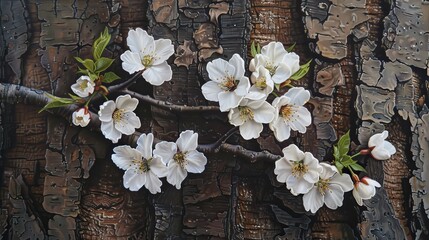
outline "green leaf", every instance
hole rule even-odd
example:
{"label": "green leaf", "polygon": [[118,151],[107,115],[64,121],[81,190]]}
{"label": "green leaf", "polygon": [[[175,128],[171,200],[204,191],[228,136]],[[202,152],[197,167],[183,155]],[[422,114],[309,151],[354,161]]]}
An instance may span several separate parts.
{"label": "green leaf", "polygon": [[275,84],[275,89],[278,91],[280,91],[281,87],[281,84]]}
{"label": "green leaf", "polygon": [[77,68],[80,69],[76,72],[83,74],[88,75],[88,70],[87,69],[83,69],[79,67]]}
{"label": "green leaf", "polygon": [[295,48],[296,44],[295,42],[294,44],[290,46],[285,50],[288,52],[290,52]]}
{"label": "green leaf", "polygon": [[257,52],[255,45],[255,41],[252,41],[251,46],[251,56],[254,57],[256,56]]}
{"label": "green leaf", "polygon": [[39,112],[39,113],[47,109],[61,107],[73,104],[74,102],[74,100],[70,98],[63,98],[57,97],[53,95],[50,94],[46,94],[49,99],[50,97],[51,101],[44,106]]}
{"label": "green leaf", "polygon": [[342,156],[340,161],[343,166],[346,167],[350,166],[351,165],[356,163],[356,161],[351,158],[351,157],[347,155],[344,155]]}
{"label": "green leaf", "polygon": [[120,79],[120,77],[113,72],[108,72],[104,74],[104,77],[102,82],[105,83],[110,83],[116,80]]}
{"label": "green leaf", "polygon": [[337,146],[334,146],[334,153],[333,153],[335,161],[341,161],[341,156],[340,154]]}
{"label": "green leaf", "polygon": [[336,161],[335,160],[335,165],[338,170],[340,174],[342,174],[342,170],[344,167],[340,162]]}
{"label": "green leaf", "polygon": [[102,33],[101,33],[99,38],[94,41],[93,48],[93,56],[95,60],[98,60],[101,56],[109,42],[110,42],[111,36],[108,32],[108,28],[106,27]]}
{"label": "green leaf", "polygon": [[256,49],[257,54],[260,54],[261,52],[261,47],[259,43],[258,42]]}
{"label": "green leaf", "polygon": [[313,61],[311,60],[309,61],[305,64],[300,66],[300,69],[291,76],[290,79],[294,80],[298,80],[305,76],[308,72],[310,67],[310,63]]}
{"label": "green leaf", "polygon": [[100,57],[96,62],[96,68],[95,72],[98,73],[105,71],[108,67],[109,68],[114,61],[114,59],[107,58],[103,57]]}
{"label": "green leaf", "polygon": [[80,97],[69,93],[68,95],[75,101],[79,100],[82,98]]}
{"label": "green leaf", "polygon": [[337,144],[340,156],[346,155],[349,151],[350,143],[350,137],[349,130],[347,133],[340,137],[340,138]]}
{"label": "green leaf", "polygon": [[351,164],[350,166],[353,170],[357,171],[366,172],[366,169],[362,167],[362,166],[357,163],[353,163],[355,164]]}
{"label": "green leaf", "polygon": [[86,59],[84,60],[79,57],[75,57],[76,60],[84,66],[91,72],[94,72],[95,68],[95,65],[92,59]]}

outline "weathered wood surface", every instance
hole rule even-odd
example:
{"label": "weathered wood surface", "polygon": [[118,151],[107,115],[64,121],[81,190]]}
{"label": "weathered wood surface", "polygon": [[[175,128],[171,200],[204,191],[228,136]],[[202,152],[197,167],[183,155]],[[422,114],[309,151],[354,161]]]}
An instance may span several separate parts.
{"label": "weathered wood surface", "polygon": [[[37,0],[20,1],[2,0],[0,4],[0,82],[19,84],[65,96],[70,86],[77,79],[75,56],[88,57],[94,39],[107,24],[113,36],[113,43],[108,46],[109,54],[117,58],[126,48],[126,39],[129,28],[141,27],[148,30],[157,38],[170,38],[176,46],[176,55],[169,60],[173,70],[173,80],[153,88],[141,80],[131,90],[151,95],[156,99],[187,106],[214,105],[203,98],[200,88],[208,79],[205,67],[207,62],[219,57],[228,59],[236,52],[249,61],[248,47],[253,40],[260,42],[279,41],[288,46],[296,43],[295,51],[301,56],[301,64],[313,58],[311,73],[295,84],[308,88],[313,94],[307,107],[312,111],[313,123],[304,134],[294,134],[292,138],[282,143],[277,143],[267,130],[259,140],[246,142],[234,136],[228,141],[256,151],[267,150],[279,155],[282,147],[295,143],[321,160],[331,160],[332,146],[339,136],[350,129],[355,144],[366,144],[371,134],[387,129],[398,152],[389,160],[382,162],[363,159],[369,175],[383,184],[373,199],[364,202],[364,207],[357,207],[350,193],[346,194],[344,206],[335,211],[323,208],[314,216],[304,211],[301,198],[293,197],[286,188],[275,180],[272,163],[261,162],[251,163],[236,156],[224,153],[209,154],[206,169],[202,174],[192,174],[183,182],[181,191],[165,183],[162,193],[154,196],[144,191],[130,192],[122,187],[122,172],[113,165],[110,159],[112,144],[100,135],[70,125],[59,117],[37,113],[39,108],[29,105],[0,103],[0,157],[1,187],[0,238],[13,239],[217,239],[429,239],[429,111],[428,107],[429,5],[426,1],[413,0],[291,1],[267,0],[200,0],[135,0],[109,1],[69,0],[59,1]],[[191,129],[199,133],[201,143],[212,143],[231,128],[225,114],[211,112],[206,114],[172,112],[140,104],[138,112],[142,119],[141,132],[152,132],[161,140],[174,140],[180,131]],[[121,76],[126,77],[118,61],[114,67]]]}

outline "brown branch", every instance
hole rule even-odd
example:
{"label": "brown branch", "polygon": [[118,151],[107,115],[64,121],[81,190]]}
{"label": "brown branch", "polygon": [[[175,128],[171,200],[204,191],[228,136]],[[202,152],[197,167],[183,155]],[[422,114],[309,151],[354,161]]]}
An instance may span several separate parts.
{"label": "brown branch", "polygon": [[157,100],[147,95],[143,95],[132,91],[127,89],[125,89],[118,92],[121,94],[128,94],[142,102],[144,102],[160,108],[166,110],[173,112],[187,113],[192,112],[220,111],[218,106],[196,106],[176,105],[165,101]]}
{"label": "brown branch", "polygon": [[249,150],[245,148],[240,145],[234,145],[226,143],[224,143],[220,146],[220,150],[234,155],[249,161],[249,162],[254,163],[260,161],[272,162],[273,163],[281,158],[281,156],[273,154],[267,151],[263,151],[259,152]]}
{"label": "brown branch", "polygon": [[198,145],[197,150],[206,153],[215,153],[219,152],[221,145],[230,137],[235,133],[237,132],[238,128],[239,127],[234,127],[228,131],[215,142],[210,144],[202,144]]}
{"label": "brown branch", "polygon": [[108,91],[110,92],[114,92],[119,91],[125,89],[131,85],[131,84],[135,83],[137,79],[141,76],[142,76],[143,70],[138,72],[137,72],[130,78],[123,82],[116,85],[115,85],[108,87]]}

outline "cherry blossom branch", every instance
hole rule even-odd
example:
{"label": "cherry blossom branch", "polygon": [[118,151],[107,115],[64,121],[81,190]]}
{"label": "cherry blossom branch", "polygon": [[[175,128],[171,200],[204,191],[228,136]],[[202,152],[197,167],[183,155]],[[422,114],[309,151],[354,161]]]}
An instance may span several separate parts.
{"label": "cherry blossom branch", "polygon": [[206,153],[216,153],[220,151],[221,145],[235,133],[237,132],[238,128],[239,127],[235,127],[229,130],[215,142],[210,144],[202,144],[198,145],[197,150]]}
{"label": "cherry blossom branch", "polygon": [[196,106],[176,105],[165,101],[157,100],[147,95],[143,95],[132,91],[127,89],[125,89],[118,92],[121,94],[128,94],[142,102],[144,102],[168,111],[183,113],[190,112],[203,112],[220,111],[218,106]]}
{"label": "cherry blossom branch", "polygon": [[249,150],[240,145],[234,145],[226,143],[222,143],[220,147],[220,150],[224,152],[233,154],[233,155],[244,159],[249,161],[250,163],[254,163],[260,161],[270,162],[273,163],[281,158],[281,156],[273,154],[265,150],[260,152]]}
{"label": "cherry blossom branch", "polygon": [[114,92],[119,91],[125,89],[131,85],[135,83],[138,78],[141,77],[144,70],[141,71],[137,72],[132,76],[132,77],[121,83],[111,86],[107,88],[109,92]]}

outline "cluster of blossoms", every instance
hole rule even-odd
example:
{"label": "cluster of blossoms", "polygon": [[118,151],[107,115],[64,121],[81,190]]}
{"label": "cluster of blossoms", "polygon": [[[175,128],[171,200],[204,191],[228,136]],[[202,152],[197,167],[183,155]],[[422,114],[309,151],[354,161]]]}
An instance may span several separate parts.
{"label": "cluster of blossoms", "polygon": [[255,57],[250,61],[249,69],[252,73],[250,79],[245,76],[244,60],[238,54],[234,54],[230,60],[217,59],[207,64],[207,70],[210,80],[202,86],[202,92],[205,98],[210,101],[219,102],[220,111],[225,112],[229,111],[228,117],[231,124],[235,126],[239,126],[240,133],[243,138],[247,140],[254,138],[258,138],[263,129],[263,124],[268,124],[273,131],[275,136],[278,141],[283,141],[289,138],[291,129],[302,133],[306,133],[306,127],[311,124],[311,114],[303,105],[310,99],[310,92],[301,87],[294,87],[289,89],[287,93],[274,99],[271,104],[267,100],[268,96],[273,92],[275,87],[279,87],[300,70],[299,60],[299,56],[292,52],[287,52],[282,44],[278,42],[272,42],[262,48],[260,53],[255,54]]}
{"label": "cluster of blossoms", "polygon": [[[321,163],[309,152],[302,152],[296,145],[292,144],[282,150],[284,157],[276,161],[274,172],[277,176],[277,181],[286,184],[287,189],[295,196],[303,193],[303,204],[305,209],[314,213],[324,205],[331,209],[336,209],[343,205],[344,193],[353,190],[353,195],[358,205],[362,206],[364,200],[372,198],[376,192],[376,187],[380,187],[380,183],[368,177],[359,178],[350,167],[352,177],[348,174],[342,173],[334,166],[323,162]],[[366,154],[371,154],[375,159],[382,160],[388,159],[396,151],[392,144],[385,140],[389,132],[385,131],[382,133],[373,135],[370,139],[368,144],[369,148],[360,151],[357,155]]]}
{"label": "cluster of blossoms", "polygon": [[181,184],[186,177],[188,172],[193,173],[200,173],[204,171],[207,160],[203,153],[196,151],[198,140],[198,134],[188,130],[182,132],[176,142],[160,142],[155,145],[155,151],[152,147],[154,138],[152,134],[142,134],[137,141],[137,147],[134,149],[127,145],[119,146],[113,149],[114,153],[111,158],[117,166],[125,171],[123,178],[124,187],[133,191],[137,191],[144,186],[153,194],[161,192],[162,181],[159,179],[166,176],[167,182],[173,185],[178,189],[181,189]]}

